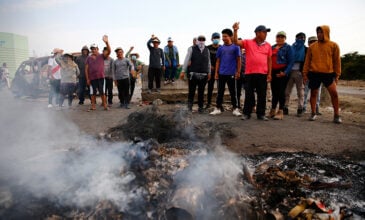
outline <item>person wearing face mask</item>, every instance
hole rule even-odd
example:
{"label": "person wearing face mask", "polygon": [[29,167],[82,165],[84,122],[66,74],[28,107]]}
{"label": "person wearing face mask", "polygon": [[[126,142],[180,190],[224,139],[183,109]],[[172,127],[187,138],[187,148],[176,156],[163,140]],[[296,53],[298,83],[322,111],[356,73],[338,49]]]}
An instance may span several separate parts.
{"label": "person wearing face mask", "polygon": [[55,58],[57,63],[60,65],[61,69],[61,83],[60,90],[59,105],[60,109],[63,105],[64,100],[66,95],[68,96],[68,105],[69,109],[72,105],[72,102],[74,97],[73,94],[75,90],[76,86],[76,83],[77,77],[81,74],[77,65],[73,60],[73,55],[69,54],[68,53],[62,56],[61,55],[63,51],[62,49],[59,54],[57,54]]}
{"label": "person wearing face mask", "polygon": [[[213,43],[207,46],[207,47],[210,53],[211,67],[211,72],[214,72],[215,70],[216,60],[216,56],[218,49],[221,45],[219,44],[220,40],[220,34],[217,32],[216,32],[212,34],[212,39],[211,37],[212,42]],[[214,77],[211,77],[209,81],[208,82],[207,101],[206,109],[209,109],[211,106],[212,95],[213,93],[215,81]]]}
{"label": "person wearing face mask", "polygon": [[195,93],[196,91],[196,87],[198,87],[198,98],[199,114],[204,112],[203,106],[204,102],[204,95],[205,87],[207,82],[211,77],[211,67],[209,51],[205,44],[205,37],[202,35],[197,38],[196,45],[189,48],[184,62],[183,69],[180,75],[180,78],[185,78],[185,73],[189,73],[187,74],[189,81],[188,109],[191,113],[194,100]]}
{"label": "person wearing face mask", "polygon": [[288,115],[289,113],[288,107],[289,105],[290,99],[290,95],[295,84],[297,91],[298,103],[297,112],[297,116],[300,117],[304,113],[303,109],[304,97],[304,87],[303,83],[302,72],[304,64],[305,56],[306,56],[307,48],[305,45],[306,35],[301,32],[296,35],[296,39],[294,44],[292,46],[294,53],[294,64],[291,73],[290,73],[285,93],[285,100],[284,115]]}
{"label": "person wearing face mask", "polygon": [[142,69],[144,64],[139,59],[138,61],[139,55],[138,53],[130,53],[133,51],[134,47],[132,46],[126,55],[126,58],[129,58],[133,65],[135,69],[135,71],[130,73],[130,91],[129,102],[131,102],[132,97],[134,93],[135,87],[136,82],[139,75],[140,74],[142,73]]}
{"label": "person wearing face mask", "polygon": [[[283,111],[285,103],[285,91],[289,74],[290,74],[292,67],[294,63],[294,54],[292,49],[290,45],[285,42],[286,38],[286,33],[283,31],[279,31],[276,36],[276,44],[272,46],[272,79],[271,83],[272,99],[272,105],[271,110],[268,117],[278,120],[283,120]],[[279,110],[276,112],[277,105],[279,102]]]}
{"label": "person wearing face mask", "polygon": [[237,104],[237,93],[236,80],[240,79],[241,65],[241,51],[239,47],[232,42],[233,33],[231,29],[225,29],[221,32],[222,34],[222,38],[224,45],[219,48],[216,55],[217,59],[215,69],[215,79],[218,80],[218,92],[216,102],[216,107],[213,112],[209,113],[212,115],[220,115],[223,111],[223,100],[225,88],[226,84],[227,84],[231,98],[232,110],[232,114],[235,116],[240,116],[242,115],[239,110]]}

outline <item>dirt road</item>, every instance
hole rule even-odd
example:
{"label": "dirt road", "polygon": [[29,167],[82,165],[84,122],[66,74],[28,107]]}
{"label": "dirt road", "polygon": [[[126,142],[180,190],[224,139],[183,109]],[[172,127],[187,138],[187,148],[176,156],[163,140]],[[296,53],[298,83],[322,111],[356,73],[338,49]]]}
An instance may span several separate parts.
{"label": "dirt road", "polygon": [[[225,111],[222,115],[216,116],[212,116],[208,114],[203,114],[193,113],[192,118],[193,123],[198,124],[212,121],[222,123],[227,123],[231,128],[236,137],[221,137],[224,144],[230,149],[236,152],[244,154],[257,154],[265,152],[278,152],[282,151],[295,152],[302,151],[327,155],[338,156],[355,160],[365,160],[365,94],[362,86],[352,87],[341,85],[339,89],[341,102],[342,114],[344,123],[340,125],[332,123],[332,112],[330,107],[322,107],[322,114],[316,122],[308,122],[309,113],[305,114],[303,117],[299,118],[292,114],[284,118],[284,121],[275,121],[271,120],[267,122],[257,121],[254,116],[251,120],[243,121],[238,118],[233,116],[230,111]],[[85,133],[96,136],[110,128],[118,125],[126,121],[127,116],[134,111],[142,111],[151,106],[135,104],[132,104],[132,108],[128,110],[117,108],[112,108],[108,111],[103,111],[100,106],[95,112],[87,112],[89,105],[81,106],[75,106],[71,109],[55,110],[57,109],[46,109],[46,99],[25,99],[21,101],[28,104],[27,106],[35,107],[47,110],[57,117],[64,117],[65,119],[74,123]],[[162,114],[171,114],[177,110],[185,106],[181,104],[174,105],[164,105],[158,106]],[[295,105],[295,95],[293,95],[290,112],[296,112]]]}

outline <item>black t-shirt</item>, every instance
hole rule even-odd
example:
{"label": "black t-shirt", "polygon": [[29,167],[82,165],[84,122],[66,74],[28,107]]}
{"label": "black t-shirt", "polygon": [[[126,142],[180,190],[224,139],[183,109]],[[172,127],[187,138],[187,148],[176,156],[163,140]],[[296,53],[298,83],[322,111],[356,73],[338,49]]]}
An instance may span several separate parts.
{"label": "black t-shirt", "polygon": [[217,52],[218,48],[222,45],[219,45],[219,46],[215,48],[212,43],[211,45],[207,46],[208,49],[210,53],[210,57],[211,65],[215,67],[217,58],[216,57]]}

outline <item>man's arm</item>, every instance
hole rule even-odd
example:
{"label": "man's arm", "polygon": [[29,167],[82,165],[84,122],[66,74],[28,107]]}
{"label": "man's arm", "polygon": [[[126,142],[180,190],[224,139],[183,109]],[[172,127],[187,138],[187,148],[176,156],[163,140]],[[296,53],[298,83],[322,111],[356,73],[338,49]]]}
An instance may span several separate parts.
{"label": "man's arm", "polygon": [[[172,65],[169,55],[169,52],[167,47],[168,46],[164,47],[163,51],[164,55],[165,58],[168,63],[169,67],[173,66]],[[165,62],[163,62],[163,65],[165,65]]]}
{"label": "man's arm", "polygon": [[179,58],[179,53],[177,50],[176,57],[177,67],[181,66],[180,65]]}
{"label": "man's arm", "polygon": [[106,35],[104,35],[103,38],[104,43],[105,43],[108,50],[108,54],[107,55],[109,56],[111,52],[111,48],[109,44],[108,36]]}
{"label": "man's arm", "polygon": [[150,36],[152,37],[147,41],[147,46],[150,51],[153,47],[151,45],[152,41],[154,37],[154,35]]}
{"label": "man's arm", "polygon": [[288,53],[288,60],[287,69],[286,67],[285,72],[286,76],[289,76],[290,72],[291,72],[295,61],[294,58],[295,60],[294,55],[294,51],[292,47],[290,45],[289,48],[290,46]]}
{"label": "man's arm", "polygon": [[270,54],[267,59],[268,65],[268,69],[267,82],[271,82],[272,78],[271,71],[272,73],[272,58]]}
{"label": "man's arm", "polygon": [[89,65],[87,64],[85,64],[85,75],[88,87],[89,85],[90,87],[89,73]]}
{"label": "man's arm", "polygon": [[58,65],[60,65],[60,67],[64,67],[65,65],[65,63],[61,57],[61,54],[59,53],[55,56],[55,60]]}
{"label": "man's arm", "polygon": [[238,36],[239,22],[237,22],[233,24],[233,29],[234,33],[233,38],[233,43],[234,43],[242,48],[243,46],[242,40],[238,40]]}
{"label": "man's arm", "polygon": [[161,53],[162,65],[162,69],[165,70],[165,65],[164,67],[165,61],[165,57],[164,53],[162,49],[159,49],[163,52]]}
{"label": "man's arm", "polygon": [[333,59],[333,67],[334,71],[336,74],[336,85],[338,82],[339,78],[341,74],[341,64],[340,49],[338,45],[336,43],[336,47],[334,48]]}
{"label": "man's arm", "polygon": [[78,78],[80,75],[80,71],[78,66],[77,65],[75,66],[76,70],[76,77]]}
{"label": "man's arm", "polygon": [[241,58],[242,60],[241,56],[238,56],[236,61],[237,63],[237,69],[235,78],[238,79],[240,78],[241,68],[241,63],[242,65]]}
{"label": "man's arm", "polygon": [[126,58],[129,58],[131,52],[132,52],[134,48],[132,45],[129,50],[126,54]]}
{"label": "man's arm", "polygon": [[215,77],[214,77],[217,81],[219,78],[219,73],[218,73],[220,66],[220,58],[217,58],[216,62],[215,71]]}
{"label": "man's arm", "polygon": [[189,47],[188,50],[187,54],[185,58],[181,74],[180,73],[180,78],[183,79],[190,63],[191,58],[192,54],[192,47]]}
{"label": "man's arm", "polygon": [[303,83],[306,84],[308,80],[308,74],[310,67],[311,57],[312,59],[311,52],[311,48],[309,47],[307,51],[303,68]]}
{"label": "man's arm", "polygon": [[48,63],[47,74],[48,72],[48,78],[54,79],[52,72],[52,61],[53,63],[52,58],[49,58]]}

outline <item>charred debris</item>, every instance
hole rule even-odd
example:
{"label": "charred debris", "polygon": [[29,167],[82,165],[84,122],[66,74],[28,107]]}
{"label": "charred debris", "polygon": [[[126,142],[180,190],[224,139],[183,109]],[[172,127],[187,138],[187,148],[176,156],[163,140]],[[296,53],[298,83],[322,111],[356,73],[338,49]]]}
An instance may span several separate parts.
{"label": "charred debris", "polygon": [[[364,164],[334,159],[307,153],[273,153],[253,156],[237,155],[221,146],[220,137],[231,138],[235,136],[228,124],[211,121],[195,124],[187,111],[181,110],[169,115],[160,114],[157,108],[153,107],[144,111],[132,113],[124,123],[107,131],[98,142],[103,143],[129,141],[128,146],[116,151],[128,164],[120,170],[119,176],[131,175],[133,179],[122,189],[136,195],[128,201],[128,206],[123,208],[116,202],[105,200],[98,201],[94,204],[82,207],[60,203],[57,197],[36,197],[23,188],[15,186],[5,189],[0,187],[0,219],[157,219],[161,220],[190,219],[245,219],[249,220],[284,219],[365,219],[365,169]],[[78,151],[70,151],[69,154],[78,155]],[[77,159],[77,155],[71,158]]]}

